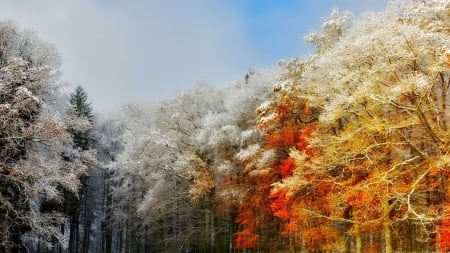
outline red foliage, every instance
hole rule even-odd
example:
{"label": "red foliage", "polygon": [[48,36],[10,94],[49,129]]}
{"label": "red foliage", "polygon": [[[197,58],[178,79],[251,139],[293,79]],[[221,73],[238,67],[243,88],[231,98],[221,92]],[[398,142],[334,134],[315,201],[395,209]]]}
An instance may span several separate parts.
{"label": "red foliage", "polygon": [[449,252],[450,250],[450,209],[447,213],[446,217],[441,221],[438,231],[437,245],[441,252]]}
{"label": "red foliage", "polygon": [[304,138],[309,138],[312,134],[315,129],[315,125],[314,124],[310,124],[308,125],[303,129],[301,137]]}
{"label": "red foliage", "polygon": [[358,191],[351,195],[347,198],[347,202],[348,204],[357,208],[367,207],[370,208],[378,206],[380,202],[378,198],[372,195],[370,191]]}
{"label": "red foliage", "polygon": [[292,109],[290,105],[281,104],[277,106],[276,111],[276,112],[278,116],[279,122],[282,123],[285,119],[288,114],[292,111]]}
{"label": "red foliage", "polygon": [[297,127],[287,126],[271,132],[266,136],[267,141],[270,146],[277,146],[281,148],[286,147],[291,147],[295,146],[298,150],[303,151],[307,151],[308,144],[308,140],[310,137],[314,129],[314,125],[308,125],[301,132]]}
{"label": "red foliage", "polygon": [[289,128],[287,129],[283,129],[285,130],[281,132],[281,140],[283,141],[284,145],[291,146],[294,144],[295,140],[295,135],[293,129]]}
{"label": "red foliage", "polygon": [[298,143],[297,144],[297,149],[301,151],[305,150],[308,144],[308,142],[304,139],[300,139]]}
{"label": "red foliage", "polygon": [[258,244],[259,240],[259,236],[252,231],[248,228],[241,230],[234,235],[236,236],[234,242],[235,242],[234,247],[236,249],[246,249],[255,248]]}
{"label": "red foliage", "polygon": [[270,207],[275,217],[277,217],[283,220],[287,220],[291,217],[291,213],[288,209],[291,203],[291,198],[287,196],[285,192],[281,191],[277,191],[279,192],[274,192],[270,193],[269,197],[270,201]]}
{"label": "red foliage", "polygon": [[270,132],[266,137],[267,141],[269,144],[269,145],[274,146],[278,144],[279,143],[279,139],[277,133],[273,131],[274,132]]}
{"label": "red foliage", "polygon": [[295,160],[293,158],[289,157],[281,161],[280,165],[278,166],[281,174],[282,178],[285,178],[291,176],[293,172],[294,168],[294,164]]}
{"label": "red foliage", "polygon": [[[267,133],[265,137],[266,141],[266,149],[275,150],[278,155],[277,161],[270,165],[270,172],[250,174],[244,175],[243,182],[249,188],[248,193],[245,199],[240,205],[236,222],[239,227],[239,231],[235,234],[234,243],[234,249],[251,249],[257,247],[263,237],[258,237],[270,223],[275,224],[281,235],[292,235],[299,232],[301,219],[293,214],[293,201],[299,201],[298,199],[294,200],[283,191],[274,191],[273,184],[282,179],[292,176],[295,168],[295,160],[287,155],[290,149],[297,149],[310,157],[314,156],[315,152],[312,148],[308,147],[308,141],[315,128],[312,124],[306,126],[298,121],[297,115],[301,107],[289,100],[281,98],[274,109],[278,120]],[[315,189],[322,195],[326,195],[330,190],[330,186],[324,184]],[[306,107],[305,111],[309,114],[310,110]],[[327,201],[319,201],[325,205]],[[279,226],[281,220],[283,226]]]}
{"label": "red foliage", "polygon": [[243,228],[235,234],[234,244],[234,248],[239,249],[243,249],[252,248],[256,247],[259,241],[259,237],[256,230],[257,228],[257,220],[253,211],[253,208],[251,207],[252,203],[248,203],[251,205],[244,205],[241,209],[236,219],[236,223],[237,223]]}
{"label": "red foliage", "polygon": [[297,144],[297,149],[301,151],[306,151],[308,155],[312,155],[313,154],[309,154],[308,145],[308,140],[310,137],[315,128],[315,126],[311,124],[312,125],[307,125],[299,134]]}
{"label": "red foliage", "polygon": [[284,128],[279,130],[270,132],[266,137],[268,142],[270,146],[293,146],[295,143],[296,139],[296,135],[294,129],[290,128]]}
{"label": "red foliage", "polygon": [[315,193],[315,195],[319,197],[323,197],[327,196],[332,189],[332,187],[329,183],[323,182],[318,182],[317,185]]}
{"label": "red foliage", "polygon": [[359,207],[363,204],[364,204],[367,197],[365,196],[367,195],[366,193],[362,191],[358,191],[358,192],[352,195],[347,198],[347,203],[353,206]]}
{"label": "red foliage", "polygon": [[259,238],[258,231],[262,224],[267,224],[270,220],[271,209],[268,202],[268,198],[272,182],[275,177],[273,173],[269,173],[256,176],[247,177],[246,180],[247,180],[246,184],[254,186],[250,193],[244,202],[240,205],[238,215],[235,222],[240,226],[240,230],[235,235],[234,244],[234,248],[239,249],[248,249],[256,247],[259,242]]}

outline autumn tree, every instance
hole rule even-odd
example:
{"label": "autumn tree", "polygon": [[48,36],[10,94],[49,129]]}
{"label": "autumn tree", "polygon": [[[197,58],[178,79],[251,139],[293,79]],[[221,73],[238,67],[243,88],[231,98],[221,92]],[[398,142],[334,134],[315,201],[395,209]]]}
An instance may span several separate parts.
{"label": "autumn tree", "polygon": [[[284,243],[280,243],[277,247],[288,248],[293,251],[297,248],[306,248],[310,250],[326,249],[327,247],[336,248],[336,232],[333,228],[329,227],[330,221],[309,213],[302,212],[302,209],[308,208],[318,213],[329,213],[329,207],[327,203],[328,194],[331,188],[324,175],[316,175],[306,167],[296,168],[296,164],[301,164],[304,159],[312,159],[315,155],[316,151],[308,146],[309,139],[315,128],[315,123],[318,119],[318,111],[307,100],[298,97],[295,85],[296,79],[301,73],[302,69],[309,62],[299,59],[295,59],[287,62],[281,62],[284,72],[274,86],[274,94],[271,100],[261,105],[257,110],[259,128],[265,135],[265,146],[250,160],[257,164],[252,174],[257,178],[263,175],[270,175],[265,197],[268,203],[272,215],[278,219],[282,227],[277,233],[284,238]],[[293,190],[289,183],[297,184],[307,182],[302,192],[299,188]],[[304,157],[300,159],[291,155],[294,151],[303,153]]]}
{"label": "autumn tree", "polygon": [[262,138],[256,128],[255,110],[260,103],[269,97],[271,93],[270,88],[279,70],[274,70],[253,70],[244,78],[226,90],[222,90],[223,102],[216,111],[211,111],[202,118],[200,128],[196,131],[194,140],[199,152],[208,164],[215,183],[214,194],[209,196],[210,209],[216,220],[215,231],[217,246],[216,250],[225,251],[232,251],[236,232],[235,223],[238,213],[238,208],[245,200],[249,186],[242,178],[246,167],[236,155],[240,150],[259,142]]}
{"label": "autumn tree", "polygon": [[[349,224],[352,228],[347,232],[354,236],[357,251],[362,252],[362,243],[370,241],[384,245],[384,251],[428,249],[433,247],[434,229],[443,212],[445,185],[447,179],[448,134],[446,118],[448,114],[448,73],[446,68],[448,43],[447,35],[443,30],[447,21],[444,2],[437,1],[432,3],[410,3],[391,7],[384,15],[369,16],[342,36],[340,40],[326,50],[320,50],[308,63],[297,67],[299,74],[287,88],[295,89],[297,98],[304,100],[319,112],[319,119],[308,145],[317,151],[312,160],[295,150],[289,154],[295,161],[293,177],[285,179],[280,185],[295,192],[308,185],[305,176],[311,170],[315,176],[325,177],[311,182],[312,186],[327,182],[331,188],[328,213],[320,213],[310,208],[306,211],[318,217]],[[436,13],[435,17],[424,16],[404,18],[392,14],[400,11],[423,13]]]}
{"label": "autumn tree", "polygon": [[[286,239],[272,248],[288,248],[293,251],[297,248],[305,247],[311,250],[331,248],[336,247],[337,233],[330,225],[330,220],[300,210],[307,208],[324,216],[330,213],[328,200],[331,187],[325,175],[308,172],[309,168],[295,168],[305,159],[312,159],[315,155],[315,150],[308,145],[309,139],[314,129],[314,125],[318,118],[318,109],[315,104],[302,97],[297,85],[302,81],[302,73],[315,58],[305,60],[297,59],[279,62],[284,71],[273,88],[274,92],[273,97],[258,108],[258,127],[265,137],[263,145],[254,146],[248,149],[249,154],[243,153],[238,154],[245,162],[249,172],[244,176],[250,185],[257,187],[256,194],[252,191],[246,204],[256,201],[256,215],[276,218],[283,228],[273,232]],[[333,46],[348,27],[351,15],[347,12],[341,13],[335,10],[326,21],[322,28],[323,34],[313,33],[306,38],[316,45],[319,53],[325,52]],[[245,207],[243,213],[247,218],[237,220],[245,227],[237,236],[238,248],[253,248],[257,246],[261,226],[267,226],[267,220],[257,225],[258,217],[248,216],[250,207]],[[295,184],[301,177],[306,184],[303,190],[291,188],[288,182]],[[298,161],[300,157],[295,158],[290,154],[294,151],[303,153],[305,157]],[[252,226],[246,224],[249,220],[253,222]],[[251,236],[255,237],[251,240],[246,240]],[[260,211],[265,209],[267,213]]]}

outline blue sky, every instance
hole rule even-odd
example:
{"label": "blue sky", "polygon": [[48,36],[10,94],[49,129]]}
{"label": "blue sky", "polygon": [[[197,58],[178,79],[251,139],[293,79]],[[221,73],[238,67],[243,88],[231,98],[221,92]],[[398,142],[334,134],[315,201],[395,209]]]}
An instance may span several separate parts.
{"label": "blue sky", "polygon": [[94,109],[99,112],[110,112],[118,109],[123,104],[129,102],[146,102],[157,101],[175,94],[177,90],[188,88],[199,82],[204,82],[223,87],[243,77],[248,68],[270,68],[280,59],[309,55],[313,49],[301,39],[312,29],[319,30],[323,19],[336,7],[342,10],[348,9],[355,13],[356,20],[364,11],[380,11],[385,8],[387,0],[318,0],[312,1],[288,0],[130,0],[5,0],[0,3],[0,19],[12,19],[22,28],[30,28],[36,31],[40,38],[55,45],[62,56],[62,79],[76,85],[81,85],[86,88],[93,102]]}
{"label": "blue sky", "polygon": [[277,59],[303,55],[307,55],[313,52],[312,46],[303,41],[303,36],[312,30],[320,30],[320,26],[324,18],[335,8],[342,10],[350,10],[355,14],[355,18],[360,17],[366,11],[376,12],[384,10],[387,0],[366,0],[362,1],[350,0],[318,0],[312,1],[290,0],[279,1],[273,0],[231,0],[230,2],[241,12],[241,16],[245,18],[245,25],[249,34],[260,52],[264,53],[264,64],[276,61]]}

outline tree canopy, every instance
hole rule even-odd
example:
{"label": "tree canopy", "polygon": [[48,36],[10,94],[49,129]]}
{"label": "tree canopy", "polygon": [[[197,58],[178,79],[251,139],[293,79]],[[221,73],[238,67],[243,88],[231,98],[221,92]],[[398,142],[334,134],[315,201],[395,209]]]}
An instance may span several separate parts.
{"label": "tree canopy", "polygon": [[54,49],[9,23],[0,23],[0,216],[0,251],[21,252],[27,246],[37,252],[175,252],[422,252],[450,250],[450,152],[450,4],[446,1],[403,1],[391,1],[385,12],[366,15],[358,21],[353,21],[351,12],[334,10],[325,20],[320,32],[312,32],[305,37],[317,50],[309,57],[281,60],[277,66],[267,70],[251,69],[231,86],[222,89],[203,83],[153,105],[128,104],[112,119],[100,122],[95,121],[86,91],[79,85],[68,98],[58,93],[57,56]]}

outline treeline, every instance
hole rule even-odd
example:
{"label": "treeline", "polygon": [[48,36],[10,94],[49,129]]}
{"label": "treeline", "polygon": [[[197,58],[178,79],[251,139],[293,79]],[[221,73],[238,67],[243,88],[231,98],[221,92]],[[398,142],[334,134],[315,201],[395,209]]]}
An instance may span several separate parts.
{"label": "treeline", "polygon": [[80,86],[68,98],[58,93],[57,58],[54,50],[27,32],[19,31],[10,23],[0,23],[0,216],[0,252],[115,252],[119,253],[158,252],[410,252],[450,252],[449,181],[450,171],[450,6],[444,2],[393,1],[384,13],[369,15],[354,25],[350,13],[335,11],[325,21],[320,32],[312,32],[304,38],[315,46],[316,53],[305,59],[297,58],[282,62],[271,70],[250,70],[242,79],[224,90],[201,84],[153,106],[128,104],[113,118],[101,122],[93,116],[87,95]]}

